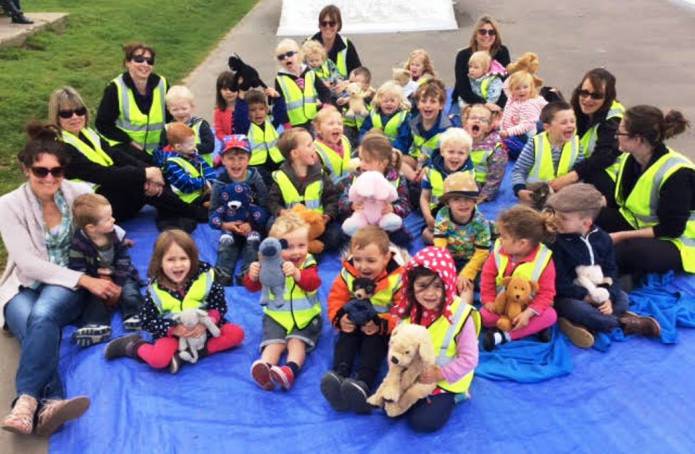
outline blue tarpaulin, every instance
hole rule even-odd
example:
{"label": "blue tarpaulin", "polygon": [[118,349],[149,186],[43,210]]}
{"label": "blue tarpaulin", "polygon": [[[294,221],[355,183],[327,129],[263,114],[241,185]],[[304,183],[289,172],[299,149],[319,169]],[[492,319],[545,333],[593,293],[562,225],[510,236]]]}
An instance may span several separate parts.
{"label": "blue tarpaulin", "polygon": [[[494,353],[482,353],[478,375],[471,388],[472,399],[458,405],[445,429],[430,435],[413,434],[402,419],[390,419],[380,412],[365,416],[334,412],[320,395],[320,378],[331,365],[334,335],[327,323],[317,349],[311,353],[292,391],[262,392],[249,377],[250,364],[257,358],[261,333],[259,297],[239,287],[228,287],[229,320],[242,325],[247,335],[242,346],[232,351],[213,355],[172,375],[128,358],[107,363],[103,358],[103,345],[80,350],[68,341],[73,328],[65,329],[60,365],[69,396],[86,395],[93,399],[89,412],[51,437],[50,448],[52,452],[201,452],[212,453],[253,451],[270,452],[384,452],[401,449],[407,452],[548,452],[593,451],[614,452],[694,452],[695,434],[692,429],[695,388],[692,384],[695,367],[695,331],[679,329],[695,325],[695,277],[653,276],[643,288],[632,293],[633,308],[638,312],[655,314],[663,326],[662,342],[631,337],[610,346],[609,335],[599,339],[603,351],[575,349],[556,329],[550,344],[527,340],[507,344]],[[139,218],[124,225],[136,243],[131,253],[143,277],[156,235],[152,211],[146,209]],[[323,256],[319,266],[323,284],[319,293],[323,302],[340,266],[337,254]],[[194,233],[204,260],[214,262],[217,234],[202,224]],[[507,178],[499,201],[482,207],[489,220],[513,201]],[[406,221],[409,230],[416,233],[421,221],[413,216]],[[115,334],[123,333],[119,317],[114,318]],[[422,247],[417,239],[412,250]]]}

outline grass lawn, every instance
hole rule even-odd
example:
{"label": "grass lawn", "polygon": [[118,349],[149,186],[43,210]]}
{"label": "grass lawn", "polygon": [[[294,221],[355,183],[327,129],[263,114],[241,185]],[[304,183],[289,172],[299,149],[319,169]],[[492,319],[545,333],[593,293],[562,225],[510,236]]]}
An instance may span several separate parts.
{"label": "grass lawn", "polygon": [[[254,5],[255,0],[95,0],[85,1],[63,0],[33,0],[22,3],[25,11],[69,12],[68,26],[62,34],[43,32],[30,38],[23,48],[0,49],[0,170],[0,195],[13,190],[24,180],[14,158],[25,142],[24,126],[29,119],[46,119],[48,98],[54,89],[67,84],[76,88],[83,95],[93,119],[105,85],[122,71],[122,44],[133,41],[143,41],[153,46],[157,53],[156,72],[164,76],[172,83],[179,81],[200,63],[223,35]],[[5,266],[5,252],[0,243],[0,270]]]}

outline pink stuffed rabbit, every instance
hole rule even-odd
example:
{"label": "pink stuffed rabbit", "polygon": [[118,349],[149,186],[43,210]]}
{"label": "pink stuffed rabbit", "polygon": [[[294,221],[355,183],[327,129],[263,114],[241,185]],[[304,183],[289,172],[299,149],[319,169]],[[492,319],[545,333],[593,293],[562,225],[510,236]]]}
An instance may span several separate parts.
{"label": "pink stuffed rabbit", "polygon": [[383,214],[384,207],[398,199],[397,190],[385,177],[382,173],[375,171],[366,171],[356,178],[349,190],[349,200],[353,203],[359,203],[363,204],[363,209],[354,213],[342,223],[343,232],[350,236],[354,235],[358,230],[367,225],[377,225],[387,231],[394,231],[400,229],[402,225],[402,219],[394,213]]}

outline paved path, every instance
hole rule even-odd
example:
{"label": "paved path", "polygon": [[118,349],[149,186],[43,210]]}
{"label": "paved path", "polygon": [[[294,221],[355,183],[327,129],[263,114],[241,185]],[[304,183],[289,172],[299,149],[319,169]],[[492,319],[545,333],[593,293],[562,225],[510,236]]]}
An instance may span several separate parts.
{"label": "paved path", "polygon": [[[459,31],[349,36],[355,43],[365,64],[371,69],[376,84],[390,77],[391,68],[404,60],[410,50],[419,47],[425,48],[431,53],[437,69],[447,85],[453,85],[453,67],[456,50],[467,45],[475,18],[484,13],[493,14],[501,23],[504,40],[515,57],[528,49],[537,52],[541,58],[541,74],[548,83],[559,87],[568,95],[586,70],[596,66],[605,66],[617,76],[619,97],[625,104],[648,103],[664,107],[677,107],[695,122],[695,90],[692,85],[695,71],[695,10],[686,4],[664,0],[634,0],[630,2],[608,2],[601,0],[586,0],[579,5],[574,2],[564,2],[574,9],[562,9],[553,0],[527,0],[522,10],[517,4],[498,0],[461,0],[456,4]],[[200,113],[210,119],[214,100],[214,85],[218,73],[225,69],[228,55],[237,51],[249,63],[257,67],[266,82],[271,82],[276,69],[273,51],[278,39],[275,35],[280,13],[281,0],[263,0],[220,42],[219,47],[188,77],[187,82],[196,95]],[[13,395],[18,349],[15,339],[0,338],[0,383],[1,409],[5,409]],[[22,439],[0,431],[0,453],[26,453],[45,452],[45,440]],[[695,158],[695,136],[692,131],[671,142],[675,146]]]}

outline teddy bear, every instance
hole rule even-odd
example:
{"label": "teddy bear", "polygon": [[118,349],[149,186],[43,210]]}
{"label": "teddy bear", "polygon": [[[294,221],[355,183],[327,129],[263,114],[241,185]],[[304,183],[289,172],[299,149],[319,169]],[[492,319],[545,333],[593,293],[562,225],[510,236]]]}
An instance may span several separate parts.
{"label": "teddy bear", "polygon": [[377,225],[386,231],[394,231],[400,229],[402,225],[402,219],[394,213],[383,214],[384,207],[398,199],[398,194],[396,189],[380,171],[366,171],[359,175],[354,181],[349,190],[348,197],[353,204],[357,203],[363,205],[363,209],[355,212],[343,222],[342,228],[345,233],[350,236],[354,235],[358,230],[367,225]]}
{"label": "teddy bear", "polygon": [[172,319],[189,330],[202,323],[208,331],[197,337],[179,337],[179,341],[178,354],[181,359],[190,363],[196,363],[199,358],[199,351],[204,348],[207,340],[207,332],[208,332],[214,337],[219,337],[221,333],[219,329],[208,315],[206,311],[199,309],[187,309],[173,315]]}
{"label": "teddy bear", "polygon": [[267,86],[260,78],[258,71],[253,67],[244,62],[238,54],[234,53],[228,58],[228,65],[230,69],[234,74],[237,85],[240,90],[245,92],[253,88],[262,89],[268,88]]}
{"label": "teddy bear", "polygon": [[365,104],[366,93],[363,92],[359,84],[354,82],[347,85],[346,92],[349,96],[348,103],[348,109],[345,114],[345,117],[362,118],[369,114]]}
{"label": "teddy bear", "polygon": [[428,396],[436,387],[436,383],[428,384],[420,383],[418,379],[421,373],[435,364],[435,354],[430,334],[424,326],[412,324],[402,323],[394,329],[391,335],[387,359],[388,371],[377,391],[366,400],[369,404],[378,407],[383,407],[389,417],[395,417],[404,413],[417,401]]}
{"label": "teddy bear", "polygon": [[292,207],[292,211],[299,215],[309,226],[309,242],[308,249],[311,254],[319,254],[323,252],[324,248],[324,243],[319,239],[324,233],[326,228],[324,219],[322,215],[316,211],[308,209],[303,204],[297,204]]}
{"label": "teddy bear", "polygon": [[538,291],[538,283],[527,280],[517,276],[508,276],[503,279],[503,284],[505,288],[496,297],[491,311],[501,316],[496,323],[497,328],[508,333],[512,328],[512,320],[525,310],[527,306],[531,303],[533,295]]}
{"label": "teddy bear", "polygon": [[259,247],[258,256],[261,267],[260,271],[259,280],[262,286],[260,301],[261,306],[266,306],[270,301],[271,292],[275,298],[272,303],[275,308],[281,307],[284,303],[285,277],[282,269],[283,263],[281,252],[286,246],[286,241],[271,237],[268,237],[261,242]]}
{"label": "teddy bear", "polygon": [[343,307],[343,311],[347,314],[350,320],[357,326],[363,326],[369,321],[373,319],[378,315],[370,300],[376,289],[375,281],[369,278],[359,277],[354,279],[352,286],[352,292],[353,298]]}
{"label": "teddy bear", "polygon": [[[215,211],[212,221],[215,227],[221,228],[221,224],[229,222],[249,222],[254,229],[247,236],[247,241],[254,242],[260,242],[260,233],[256,229],[260,226],[264,226],[268,218],[268,214],[265,209],[252,203],[251,191],[248,185],[241,183],[231,183],[224,186],[219,192],[217,196],[218,200],[218,206]],[[234,244],[235,240],[233,235],[229,233],[223,233],[220,238],[220,243],[227,244]]]}
{"label": "teddy bear", "polygon": [[595,304],[600,305],[610,298],[608,288],[612,283],[612,279],[609,277],[604,277],[601,267],[598,265],[580,265],[575,268],[576,276],[574,283],[579,286],[584,287]]}

